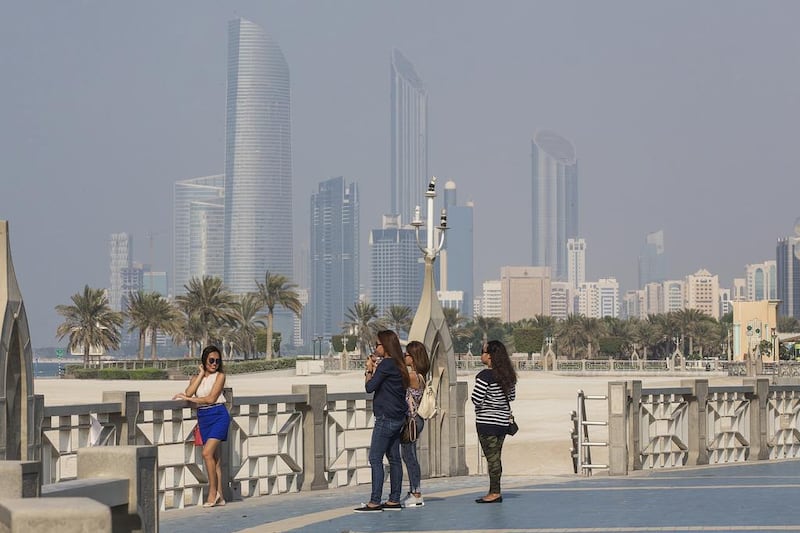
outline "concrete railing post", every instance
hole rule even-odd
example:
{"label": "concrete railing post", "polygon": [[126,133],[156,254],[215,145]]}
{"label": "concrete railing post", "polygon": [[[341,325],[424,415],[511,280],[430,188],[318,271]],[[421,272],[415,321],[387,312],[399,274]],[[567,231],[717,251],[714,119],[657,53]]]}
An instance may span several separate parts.
{"label": "concrete railing post", "polygon": [[688,400],[688,445],[687,465],[705,465],[709,463],[709,457],[707,445],[707,412],[708,390],[708,380],[703,379],[695,380],[681,380],[681,386],[692,388],[692,395]]}
{"label": "concrete railing post", "polygon": [[41,482],[41,464],[37,461],[0,461],[0,500],[11,498],[34,498],[40,496]]}
{"label": "concrete railing post", "polygon": [[114,423],[117,431],[116,443],[119,445],[136,445],[137,429],[137,418],[139,413],[140,399],[140,391],[105,391],[101,394],[103,403],[118,403],[120,406],[120,412],[110,416],[110,420]]}
{"label": "concrete railing post", "polygon": [[767,420],[767,406],[769,391],[769,378],[758,378],[754,380],[745,380],[745,386],[753,386],[753,394],[750,407],[750,454],[747,460],[752,461],[769,459],[770,452],[768,444],[767,431],[768,427]]}
{"label": "concrete railing post", "polygon": [[94,478],[121,478],[129,480],[128,508],[124,515],[112,514],[115,530],[149,533],[158,533],[159,511],[157,487],[158,451],[157,446],[100,446],[102,447],[80,448],[77,454],[77,479]]}
{"label": "concrete railing post", "polygon": [[641,402],[642,380],[633,380],[629,382],[629,388],[630,402],[627,410],[628,416],[629,439],[630,445],[628,452],[629,456],[628,467],[633,470],[642,470],[641,449],[641,419],[639,415],[639,407]]}
{"label": "concrete railing post", "polygon": [[628,475],[628,449],[627,430],[628,426],[627,413],[627,405],[628,401],[627,386],[626,382],[610,382],[608,386],[608,410],[609,462],[609,475]]}
{"label": "concrete railing post", "polygon": [[303,448],[304,470],[300,490],[320,490],[329,488],[325,472],[326,455],[325,444],[325,431],[324,427],[325,415],[325,408],[327,401],[327,385],[306,385],[292,385],[292,394],[303,394],[307,397],[305,406],[298,406],[303,413]]}

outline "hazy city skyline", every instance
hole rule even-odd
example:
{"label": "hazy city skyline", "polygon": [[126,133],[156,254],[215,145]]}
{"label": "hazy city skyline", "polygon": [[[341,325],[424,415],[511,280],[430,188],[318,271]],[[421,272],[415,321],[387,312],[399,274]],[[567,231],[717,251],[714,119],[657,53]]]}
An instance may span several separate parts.
{"label": "hazy city skyline", "polygon": [[600,3],[415,1],[188,2],[115,4],[96,2],[9,2],[0,21],[0,61],[7,81],[0,88],[0,158],[3,162],[0,218],[9,220],[13,259],[29,316],[34,347],[52,345],[59,318],[53,308],[87,285],[109,286],[109,235],[126,231],[134,236],[134,259],[171,273],[172,188],[176,181],[224,171],[227,22],[241,16],[261,26],[281,46],[292,74],[292,152],[294,200],[285,215],[294,217],[294,246],[308,246],[308,198],[320,182],[339,175],[360,185],[362,245],[389,205],[389,65],[392,49],[401,49],[424,81],[428,99],[429,173],[457,183],[461,201],[474,201],[475,283],[498,278],[500,266],[530,264],[531,139],[537,130],[552,129],[571,141],[579,155],[581,237],[587,241],[587,280],[616,276],[623,291],[636,286],[638,256],[648,233],[663,229],[672,279],[706,268],[728,288],[733,277],[744,277],[745,265],[774,259],[777,239],[793,233],[800,154],[796,151],[800,38],[794,28],[800,5],[790,2],[604,2]]}

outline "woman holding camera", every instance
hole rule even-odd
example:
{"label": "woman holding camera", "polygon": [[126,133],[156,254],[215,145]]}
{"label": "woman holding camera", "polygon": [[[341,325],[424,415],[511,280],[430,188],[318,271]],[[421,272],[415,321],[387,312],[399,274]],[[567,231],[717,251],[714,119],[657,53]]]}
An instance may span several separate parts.
{"label": "woman holding camera", "polygon": [[[371,440],[369,455],[372,477],[372,488],[369,502],[361,507],[354,509],[355,512],[379,512],[385,510],[402,510],[400,499],[403,478],[400,450],[400,437],[408,409],[406,398],[406,391],[410,382],[402,348],[398,336],[391,329],[378,332],[375,351],[366,362],[365,379],[365,389],[367,393],[373,393],[373,411],[375,420]],[[388,458],[390,469],[390,492],[388,500],[381,504],[384,477],[383,456]]]}

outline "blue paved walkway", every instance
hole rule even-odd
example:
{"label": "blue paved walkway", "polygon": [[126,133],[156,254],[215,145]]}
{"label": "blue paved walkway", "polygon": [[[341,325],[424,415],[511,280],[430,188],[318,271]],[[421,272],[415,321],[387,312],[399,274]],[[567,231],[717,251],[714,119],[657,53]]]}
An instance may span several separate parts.
{"label": "blue paved walkway", "polygon": [[255,498],[212,509],[195,508],[162,512],[160,532],[164,533],[233,532],[263,533],[276,531],[321,532],[455,531],[476,532],[568,532],[606,531],[631,532],[666,531],[800,531],[800,461],[782,461],[652,472],[638,472],[626,477],[608,477],[600,473],[592,478],[573,476],[545,477],[504,477],[503,488],[504,503],[478,506],[473,500],[485,494],[488,484],[485,475],[423,481],[426,506],[399,511],[365,514],[352,513],[352,509],[368,499],[369,485],[331,490]]}

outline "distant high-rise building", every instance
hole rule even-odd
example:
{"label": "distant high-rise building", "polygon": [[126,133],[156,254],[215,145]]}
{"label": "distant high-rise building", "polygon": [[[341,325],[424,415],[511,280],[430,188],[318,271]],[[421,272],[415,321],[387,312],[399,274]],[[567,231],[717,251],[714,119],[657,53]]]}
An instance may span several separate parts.
{"label": "distant high-rise building", "polygon": [[420,204],[428,181],[428,109],[427,93],[422,80],[416,72],[410,61],[398,50],[394,49],[391,56],[390,70],[391,90],[390,134],[391,138],[391,169],[390,176],[391,214],[401,216],[401,224],[409,224],[413,219],[415,207]]}
{"label": "distant high-rise building", "polygon": [[795,221],[794,236],[779,239],[776,247],[777,279],[777,298],[780,302],[778,306],[778,316],[800,318],[800,217]]}
{"label": "distant high-rise building", "polygon": [[573,291],[568,282],[551,282],[550,315],[554,318],[561,320],[565,320],[569,314],[572,314],[573,304],[572,306]]}
{"label": "distant high-rise building", "polygon": [[319,183],[318,192],[311,196],[311,246],[310,253],[311,271],[310,311],[311,317],[310,334],[328,337],[341,333],[347,310],[359,299],[359,218],[360,206],[357,183],[347,184],[342,176]]}
{"label": "distant high-rise building", "polygon": [[643,318],[645,318],[649,315],[654,314],[660,314],[665,312],[665,283],[651,282],[644,285],[642,289],[644,297],[643,306]]}
{"label": "distant high-rise building", "polygon": [[719,319],[719,283],[717,275],[713,275],[705,269],[702,269],[693,274],[686,276],[686,308],[700,311],[716,319]]}
{"label": "distant high-rise building", "polygon": [[620,318],[625,319],[646,319],[648,315],[644,312],[645,306],[645,291],[643,288],[638,290],[629,290],[623,295],[620,313]]}
{"label": "distant high-rise building", "polygon": [[[224,258],[224,281],[233,293],[243,293],[255,290],[256,280],[263,281],[266,272],[293,277],[292,189],[291,108],[289,68],[280,47],[261,27],[245,19],[236,19],[228,23],[228,67],[226,121]],[[291,324],[288,313],[284,337],[288,338]]]}
{"label": "distant high-rise building", "polygon": [[720,288],[719,292],[720,304],[720,318],[724,315],[733,311],[733,301],[731,298],[731,290],[729,289]]}
{"label": "distant high-rise building", "polygon": [[133,253],[133,237],[127,233],[115,233],[110,236],[109,254],[110,252],[110,283],[108,291],[108,298],[111,309],[116,311],[120,311],[124,310],[125,297],[130,285],[130,271],[132,267]]}
{"label": "distant high-rise building", "polygon": [[665,281],[667,276],[667,268],[664,244],[664,237],[663,230],[647,234],[645,244],[638,259],[638,266],[639,288],[642,288],[649,283],[659,283]]}
{"label": "distant high-rise building", "polygon": [[415,311],[419,303],[423,280],[424,266],[413,229],[400,227],[399,215],[384,215],[382,229],[372,229],[369,236],[370,256],[370,279],[371,283],[370,302],[377,306],[379,314],[383,314],[391,306],[407,306]]}
{"label": "distant high-rise building", "polygon": [[549,267],[517,266],[501,266],[500,279],[502,295],[501,320],[505,323],[518,321],[527,318],[534,318],[538,315],[550,316],[551,290],[551,273]]}
{"label": "distant high-rise building", "polygon": [[746,299],[749,301],[772,300],[777,300],[777,264],[775,260],[770,260],[757,264],[750,264],[746,265]]}
{"label": "distant high-rise building", "polygon": [[578,166],[574,146],[567,140],[552,131],[540,131],[535,134],[532,145],[532,265],[550,267],[554,281],[567,281],[567,239],[577,238],[579,233],[578,176]]}
{"label": "distant high-rise building", "polygon": [[570,288],[577,289],[580,285],[586,281],[586,244],[585,239],[568,238],[567,243],[567,259],[568,271],[567,278]]}
{"label": "distant high-rise building", "polygon": [[602,278],[595,282],[586,282],[581,285],[578,290],[579,298],[579,314],[590,318],[619,317],[619,284],[615,278]]}
{"label": "distant high-rise building", "polygon": [[214,276],[222,278],[224,267],[224,175],[220,174],[174,182],[173,191],[173,285],[171,295],[185,294],[185,287],[192,277]]}
{"label": "distant high-rise building", "polygon": [[444,206],[447,212],[448,226],[444,248],[440,254],[440,268],[446,272],[440,275],[440,290],[459,291],[463,292],[463,299],[459,310],[461,315],[465,317],[472,317],[472,302],[474,287],[473,265],[474,261],[473,202],[468,202],[463,206],[457,204],[457,192],[455,182],[451,180],[445,184],[444,197]]}
{"label": "distant high-rise building", "polygon": [[502,285],[500,280],[487,280],[482,285],[482,296],[481,301],[482,305],[479,315],[486,318],[501,318],[502,314]]}
{"label": "distant high-rise building", "polygon": [[663,307],[660,313],[667,313],[681,310],[686,308],[685,287],[685,282],[682,280],[668,280],[663,283]]}
{"label": "distant high-rise building", "polygon": [[731,299],[734,301],[745,301],[747,298],[747,284],[745,278],[734,278],[732,286]]}
{"label": "distant high-rise building", "polygon": [[142,290],[149,293],[156,293],[164,297],[168,297],[170,295],[168,287],[168,277],[167,273],[162,271],[156,272],[147,269],[142,271]]}

